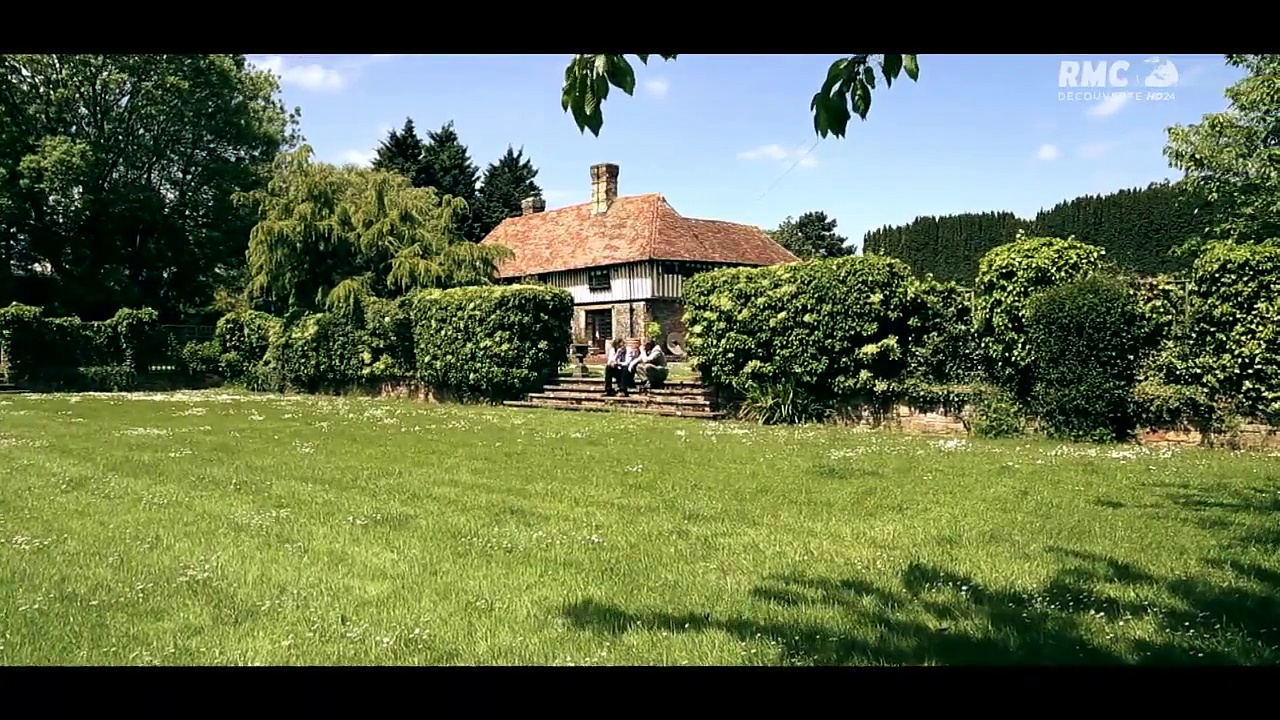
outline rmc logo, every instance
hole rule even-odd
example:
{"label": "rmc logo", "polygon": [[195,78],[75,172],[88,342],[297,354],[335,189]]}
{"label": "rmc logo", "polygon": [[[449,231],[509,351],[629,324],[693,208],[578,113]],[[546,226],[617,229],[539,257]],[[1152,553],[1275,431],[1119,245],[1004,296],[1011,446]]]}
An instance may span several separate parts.
{"label": "rmc logo", "polygon": [[[1060,62],[1059,81],[1059,88],[1127,88],[1130,84],[1129,72],[1132,64],[1125,60],[1100,62],[1065,60]],[[1174,88],[1178,82],[1178,72],[1176,67],[1170,60],[1157,57],[1148,58],[1144,63],[1155,67],[1141,80],[1141,85],[1147,88]],[[1172,92],[1148,92],[1145,99],[1172,99]],[[1138,93],[1131,93],[1141,100],[1142,95]]]}

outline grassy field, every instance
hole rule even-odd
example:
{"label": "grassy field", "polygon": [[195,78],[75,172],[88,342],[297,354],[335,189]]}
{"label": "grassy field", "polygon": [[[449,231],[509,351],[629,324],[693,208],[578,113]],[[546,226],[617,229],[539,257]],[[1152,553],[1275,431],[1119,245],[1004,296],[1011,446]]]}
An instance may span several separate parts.
{"label": "grassy field", "polygon": [[673,419],[425,405],[405,401],[232,395],[213,392],[161,395],[0,397],[0,664],[686,664],[1276,663],[1280,658],[1280,462],[1270,456],[1061,446],[1034,442],[964,442],[826,428],[766,428]]}

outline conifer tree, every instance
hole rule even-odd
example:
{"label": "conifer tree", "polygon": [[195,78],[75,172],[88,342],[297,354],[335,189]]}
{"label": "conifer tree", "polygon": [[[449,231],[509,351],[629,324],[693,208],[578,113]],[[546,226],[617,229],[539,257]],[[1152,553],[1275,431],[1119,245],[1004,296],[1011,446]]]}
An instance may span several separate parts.
{"label": "conifer tree", "polygon": [[478,178],[478,169],[471,160],[467,147],[461,142],[451,120],[436,131],[429,131],[423,154],[423,171],[414,184],[419,187],[427,186],[435,188],[439,193],[463,200],[467,203],[468,211],[458,218],[458,232],[464,238],[475,243],[483,237],[477,235],[479,228],[474,220]]}
{"label": "conifer tree", "polygon": [[777,228],[769,233],[774,240],[802,259],[842,257],[854,254],[854,248],[847,244],[847,238],[836,233],[837,221],[827,216],[824,211],[813,211],[805,213],[794,219],[788,216]]}
{"label": "conifer tree", "polygon": [[424,144],[418,134],[411,118],[407,118],[404,125],[399,131],[392,129],[378,147],[372,165],[373,169],[399,173],[410,179],[416,187],[423,187],[419,183],[422,174],[424,162],[423,158]]}
{"label": "conifer tree", "polygon": [[475,224],[480,240],[506,218],[518,216],[522,211],[521,202],[530,196],[541,195],[541,190],[535,181],[538,172],[529,159],[523,156],[523,147],[518,152],[509,146],[505,154],[485,169],[475,205]]}

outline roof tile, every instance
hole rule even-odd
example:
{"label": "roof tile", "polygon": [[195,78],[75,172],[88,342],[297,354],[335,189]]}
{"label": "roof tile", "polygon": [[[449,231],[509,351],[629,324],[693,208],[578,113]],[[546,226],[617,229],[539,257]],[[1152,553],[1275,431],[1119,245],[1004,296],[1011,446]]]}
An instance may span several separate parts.
{"label": "roof tile", "polygon": [[605,215],[592,216],[590,203],[506,219],[481,242],[505,245],[513,251],[515,257],[499,266],[499,277],[507,278],[649,260],[668,260],[751,265],[768,265],[798,261],[796,257],[757,227],[729,222],[686,218],[678,214],[659,193],[616,198]]}

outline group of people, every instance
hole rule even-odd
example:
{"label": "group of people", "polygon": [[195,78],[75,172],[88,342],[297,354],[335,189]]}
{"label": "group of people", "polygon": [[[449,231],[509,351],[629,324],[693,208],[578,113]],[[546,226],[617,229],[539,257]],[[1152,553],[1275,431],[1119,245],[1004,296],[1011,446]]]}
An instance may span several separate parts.
{"label": "group of people", "polygon": [[[607,357],[605,372],[605,396],[614,396],[619,393],[625,397],[637,386],[649,389],[660,387],[666,380],[668,371],[664,352],[651,340],[645,341],[642,348],[635,347],[616,337],[612,342]],[[616,392],[614,386],[616,382],[617,388]]]}

